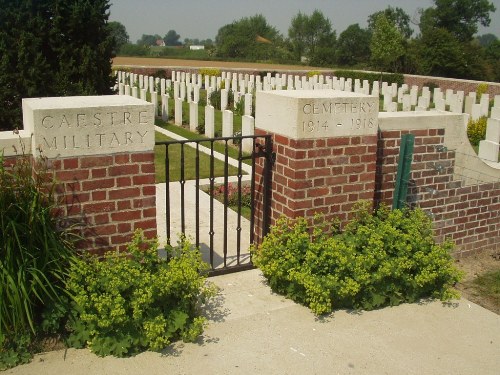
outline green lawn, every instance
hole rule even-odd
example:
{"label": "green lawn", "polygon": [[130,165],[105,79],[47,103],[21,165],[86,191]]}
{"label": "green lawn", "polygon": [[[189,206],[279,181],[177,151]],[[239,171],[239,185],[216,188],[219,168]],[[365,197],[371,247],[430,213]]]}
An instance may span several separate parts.
{"label": "green lawn", "polygon": [[[183,137],[190,140],[199,139],[205,139],[206,137],[197,133],[193,133],[187,129],[173,124],[165,122],[160,119],[156,119],[155,123],[156,125]],[[224,143],[220,142],[214,142],[214,150],[220,153],[225,154],[225,147]],[[228,155],[234,159],[238,159],[238,149],[232,146],[228,148]],[[251,165],[251,159],[246,159],[242,162]],[[210,141],[203,144],[203,145],[210,148]],[[243,156],[250,156],[250,153],[243,153]]]}
{"label": "green lawn", "polygon": [[[169,156],[170,164],[169,169],[170,177],[170,181],[176,181],[180,180],[181,172],[181,145],[177,144],[169,146]],[[185,180],[195,179],[196,173],[196,151],[194,148],[184,145],[184,176]],[[163,145],[155,145],[155,152],[156,183],[166,182],[165,165],[166,147]],[[200,151],[199,156],[199,178],[210,178],[210,156]],[[224,176],[224,162],[214,159],[214,177]],[[156,142],[167,141],[171,141],[172,139],[156,131]],[[228,171],[229,175],[237,175],[238,169],[228,165]]]}

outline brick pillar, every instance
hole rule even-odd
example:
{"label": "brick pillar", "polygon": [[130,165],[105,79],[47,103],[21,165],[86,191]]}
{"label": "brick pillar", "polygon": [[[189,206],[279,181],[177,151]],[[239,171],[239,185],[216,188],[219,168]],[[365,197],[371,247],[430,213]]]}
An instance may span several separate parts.
{"label": "brick pillar", "polygon": [[[378,97],[335,91],[299,91],[258,92],[257,97],[256,134],[272,134],[276,159],[272,172],[271,211],[271,225],[282,215],[292,218],[302,217],[311,218],[317,213],[324,214],[327,219],[337,217],[344,223],[348,220],[355,202],[363,199],[374,200],[377,147]],[[260,198],[256,206],[255,223],[260,225],[263,209]],[[257,193],[261,182],[263,170],[261,161],[257,169]],[[257,224],[256,229],[257,243],[262,229]]]}
{"label": "brick pillar", "polygon": [[82,97],[23,99],[23,114],[26,128],[33,132],[33,155],[46,157],[49,169],[53,171],[57,182],[57,197],[60,201],[60,212],[67,220],[68,225],[75,225],[84,238],[80,245],[82,249],[98,253],[110,250],[123,250],[137,228],[143,229],[147,237],[154,237],[156,233],[155,173],[154,162],[154,117],[152,105],[132,97],[122,96],[104,96],[100,97]]}

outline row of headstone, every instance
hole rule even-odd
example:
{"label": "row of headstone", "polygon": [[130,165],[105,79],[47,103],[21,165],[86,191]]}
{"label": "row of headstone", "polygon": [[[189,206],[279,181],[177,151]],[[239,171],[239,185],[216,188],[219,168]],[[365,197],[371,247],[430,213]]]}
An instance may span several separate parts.
{"label": "row of headstone", "polygon": [[[310,77],[287,74],[277,74],[273,77],[270,72],[264,76],[239,73],[223,72],[218,77],[191,73],[172,71],[172,80],[161,79],[124,72],[118,72],[118,79],[119,93],[140,97],[159,91],[158,96],[167,93],[188,102],[199,102],[200,90],[205,87],[208,104],[210,100],[210,94],[214,91],[220,89],[223,104],[222,109],[227,109],[226,99],[230,88],[233,92],[236,106],[242,96],[263,90],[304,90],[311,89],[318,90],[329,89],[383,96],[383,110],[391,112],[400,110],[405,111],[429,111],[433,105],[435,110],[469,114],[473,120],[483,116],[490,116],[489,106],[489,94],[483,94],[478,103],[475,92],[471,92],[466,96],[463,90],[455,92],[450,89],[443,92],[440,88],[435,88],[432,93],[429,88],[424,86],[421,90],[415,85],[410,87],[405,84],[401,85],[375,82],[371,86],[367,80],[354,79],[332,76],[316,75]],[[499,117],[500,100],[496,96],[491,115],[494,119]]]}
{"label": "row of headstone", "polygon": [[[229,88],[233,91],[235,108],[242,98],[244,102],[244,122],[246,126],[242,130],[243,135],[253,135],[252,98],[252,91],[282,89],[331,89],[383,96],[383,107],[385,111],[394,112],[400,110],[405,111],[429,111],[432,102],[435,110],[469,114],[473,120],[489,114],[489,94],[483,94],[478,102],[475,91],[465,96],[464,91],[442,90],[436,87],[431,94],[429,87],[423,87],[421,91],[415,86],[402,85],[374,82],[371,89],[368,81],[353,80],[348,78],[317,75],[311,77],[283,74],[272,77],[270,73],[263,77],[253,75],[222,72],[221,77],[209,76],[179,72],[172,72],[173,81],[145,76],[119,72],[119,94],[129,95],[146,100],[149,91],[149,100],[155,104],[155,113],[158,113],[158,94],[161,99],[161,118],[168,121],[168,95],[174,95],[174,123],[182,126],[182,103],[186,100],[189,104],[189,125],[192,132],[196,131],[198,126],[198,105],[201,87],[207,87],[207,106],[205,110],[205,135],[212,138],[215,134],[215,109],[210,102],[210,93],[219,88],[221,92],[221,106],[223,113],[222,136],[233,136],[233,112],[228,108]],[[496,95],[488,123],[486,140],[480,142],[479,157],[497,162],[500,138],[500,95]],[[246,140],[244,148],[248,149],[250,141]]]}

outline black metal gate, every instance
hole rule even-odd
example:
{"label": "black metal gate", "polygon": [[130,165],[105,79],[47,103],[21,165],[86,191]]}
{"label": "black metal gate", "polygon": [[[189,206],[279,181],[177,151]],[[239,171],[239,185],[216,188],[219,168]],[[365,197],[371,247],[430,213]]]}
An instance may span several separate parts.
{"label": "black metal gate", "polygon": [[[271,135],[263,136],[242,136],[156,142],[156,146],[165,146],[165,199],[166,239],[169,244],[182,236],[188,236],[201,251],[204,258],[211,268],[210,276],[253,268],[248,248],[254,241],[255,235],[261,238],[267,234],[269,227],[269,218],[272,163],[274,159]],[[255,209],[259,209],[259,226],[255,222]],[[247,143],[252,152],[244,153],[243,143]],[[256,170],[260,172],[256,182]],[[248,218],[244,219],[244,210]]]}

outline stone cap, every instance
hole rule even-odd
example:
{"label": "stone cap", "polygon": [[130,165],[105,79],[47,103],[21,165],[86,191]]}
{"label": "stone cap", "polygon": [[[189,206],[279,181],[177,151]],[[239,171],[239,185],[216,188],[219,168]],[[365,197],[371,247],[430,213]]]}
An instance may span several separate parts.
{"label": "stone cap", "polygon": [[277,133],[293,139],[311,139],[328,138],[340,136],[349,136],[372,135],[377,133],[378,124],[379,102],[378,97],[363,94],[333,90],[278,90],[274,91],[258,91],[256,99],[256,118],[255,127],[273,133]]}
{"label": "stone cap", "polygon": [[36,156],[42,154],[48,158],[106,154],[110,154],[122,152],[138,152],[151,151],[154,146],[154,104],[128,96],[109,95],[111,96],[88,96],[33,98],[23,99],[23,114],[24,128],[33,134],[32,147],[32,153]]}

